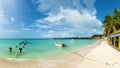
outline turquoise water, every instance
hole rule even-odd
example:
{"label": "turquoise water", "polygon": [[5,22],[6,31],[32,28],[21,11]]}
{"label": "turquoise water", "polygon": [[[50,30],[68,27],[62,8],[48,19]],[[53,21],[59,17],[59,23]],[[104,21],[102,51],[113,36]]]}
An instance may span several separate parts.
{"label": "turquoise water", "polygon": [[[18,58],[23,59],[34,59],[43,58],[52,57],[58,55],[64,54],[65,53],[70,51],[68,50],[74,50],[81,47],[86,46],[90,44],[94,44],[93,43],[97,41],[95,40],[82,40],[84,39],[80,40],[81,39],[73,41],[69,39],[25,39],[31,43],[27,45],[23,48],[23,52],[21,53],[19,52],[19,48],[18,48],[15,46],[21,47],[21,46],[17,44],[20,42],[25,40],[23,39],[0,39],[0,58],[16,58],[20,59]],[[61,42],[67,45],[67,47],[63,48],[59,47],[54,44],[56,42]],[[12,47],[13,51],[11,52],[9,52],[9,47]]]}

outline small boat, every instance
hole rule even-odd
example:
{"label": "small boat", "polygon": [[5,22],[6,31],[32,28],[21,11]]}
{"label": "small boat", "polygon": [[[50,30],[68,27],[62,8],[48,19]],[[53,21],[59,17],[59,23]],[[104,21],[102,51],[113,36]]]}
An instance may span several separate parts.
{"label": "small boat", "polygon": [[66,44],[64,44],[60,42],[57,42],[54,44],[60,47],[66,47]]}

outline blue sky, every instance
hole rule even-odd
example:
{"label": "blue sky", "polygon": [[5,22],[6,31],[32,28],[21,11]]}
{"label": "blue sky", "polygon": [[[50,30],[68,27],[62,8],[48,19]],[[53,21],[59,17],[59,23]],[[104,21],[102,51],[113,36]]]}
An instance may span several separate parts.
{"label": "blue sky", "polygon": [[103,28],[101,28],[102,22],[104,18],[105,15],[109,13],[112,14],[115,8],[116,8],[120,9],[120,2],[119,0],[113,1],[115,0],[0,0],[0,38],[49,38],[68,37],[87,37],[91,36],[95,34],[102,34],[103,30]]}

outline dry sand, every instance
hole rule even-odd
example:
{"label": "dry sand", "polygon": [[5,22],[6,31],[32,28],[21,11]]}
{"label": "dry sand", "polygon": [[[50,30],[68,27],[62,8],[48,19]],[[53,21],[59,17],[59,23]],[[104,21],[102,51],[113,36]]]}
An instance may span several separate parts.
{"label": "dry sand", "polygon": [[32,60],[19,61],[13,60],[0,59],[0,68],[119,68],[120,64],[120,52],[119,52],[110,46],[108,44],[106,40],[101,40],[103,41],[98,41],[98,42],[92,45],[87,46],[80,49],[76,51],[69,51],[69,53],[59,56],[58,56],[51,58],[46,59]]}

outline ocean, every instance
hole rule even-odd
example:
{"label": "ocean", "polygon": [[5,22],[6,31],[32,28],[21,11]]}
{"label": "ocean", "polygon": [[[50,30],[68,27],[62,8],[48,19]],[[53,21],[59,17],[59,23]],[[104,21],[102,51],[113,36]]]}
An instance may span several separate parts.
{"label": "ocean", "polygon": [[[47,58],[62,55],[60,54],[64,54],[70,51],[70,50],[73,51],[71,50],[76,50],[82,47],[87,46],[96,42],[97,40],[78,39],[74,40],[68,39],[0,39],[0,58],[7,58],[22,59],[34,59]],[[55,42],[59,42],[63,43],[67,45],[67,47],[63,47],[63,48],[60,47],[55,45]],[[25,47],[24,47],[21,45],[18,44],[23,41],[26,41],[30,43],[28,45],[27,43]],[[22,48],[22,53],[20,53],[19,48]],[[10,52],[9,48],[11,47],[12,48],[12,52]]]}

